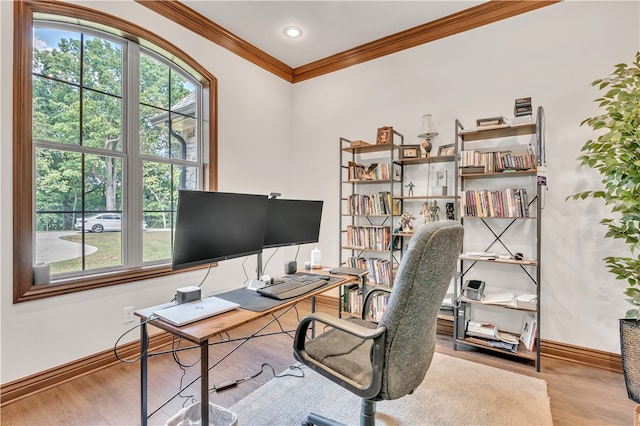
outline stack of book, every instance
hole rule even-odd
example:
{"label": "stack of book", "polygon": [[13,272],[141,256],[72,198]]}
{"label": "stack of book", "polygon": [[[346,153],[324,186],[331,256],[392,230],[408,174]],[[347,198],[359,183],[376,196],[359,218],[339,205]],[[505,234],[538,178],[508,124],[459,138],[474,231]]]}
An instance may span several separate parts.
{"label": "stack of book", "polygon": [[518,351],[519,340],[514,335],[499,331],[497,326],[489,323],[473,321],[469,320],[467,324],[466,334],[472,342],[515,353]]}
{"label": "stack of book", "polygon": [[519,98],[515,100],[514,109],[514,116],[517,117],[531,115],[533,110],[532,108],[531,97],[527,97],[523,98]]}
{"label": "stack of book", "polygon": [[488,130],[500,128],[509,127],[509,120],[504,116],[495,116],[497,117],[482,118],[476,120],[476,131]]}

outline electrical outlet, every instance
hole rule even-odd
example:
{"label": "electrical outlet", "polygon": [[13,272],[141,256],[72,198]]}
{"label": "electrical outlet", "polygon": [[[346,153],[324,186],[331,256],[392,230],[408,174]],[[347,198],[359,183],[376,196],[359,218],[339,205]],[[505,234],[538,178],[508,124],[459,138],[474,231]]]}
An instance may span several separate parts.
{"label": "electrical outlet", "polygon": [[129,307],[125,307],[123,310],[123,323],[128,323],[134,321],[134,308],[135,307],[131,306]]}

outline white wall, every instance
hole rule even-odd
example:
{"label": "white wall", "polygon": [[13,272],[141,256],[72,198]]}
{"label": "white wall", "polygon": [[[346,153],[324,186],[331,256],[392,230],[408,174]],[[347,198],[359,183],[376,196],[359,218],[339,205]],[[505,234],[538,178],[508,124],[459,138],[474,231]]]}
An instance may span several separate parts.
{"label": "white wall", "polygon": [[[418,143],[417,135],[423,113],[432,113],[440,133],[433,145],[453,143],[456,117],[467,127],[473,127],[475,118],[512,113],[514,99],[531,95],[535,106],[542,105],[546,112],[547,134],[548,189],[543,196],[542,245],[542,338],[606,351],[619,353],[617,322],[628,308],[623,295],[624,285],[607,272],[601,259],[608,255],[625,253],[621,245],[602,240],[606,229],[597,223],[608,211],[597,202],[565,201],[565,197],[580,190],[597,187],[599,179],[595,173],[579,168],[578,157],[581,146],[590,136],[589,129],[579,127],[580,121],[597,113],[597,105],[592,101],[600,94],[588,85],[595,79],[609,74],[616,63],[632,61],[640,45],[639,2],[570,2],[561,3],[301,83],[296,84],[294,94],[293,138],[300,153],[312,151],[318,162],[326,165],[326,172],[310,175],[308,186],[327,200],[326,209],[338,213],[338,137],[374,141],[376,127],[391,125],[405,136],[405,143]],[[338,258],[338,215],[334,214],[327,218],[322,247],[325,259],[336,262]]]}
{"label": "white wall", "polygon": [[[453,143],[455,117],[470,126],[477,117],[510,112],[515,98],[529,96],[546,110],[549,181],[543,221],[543,289],[542,338],[613,352],[618,352],[617,321],[626,309],[621,293],[624,286],[611,278],[600,261],[614,245],[603,240],[604,229],[597,223],[606,210],[594,202],[564,202],[565,196],[600,182],[595,174],[578,168],[576,159],[589,131],[578,127],[581,120],[595,113],[597,93],[588,83],[611,72],[613,64],[630,61],[640,46],[638,2],[564,2],[520,16],[307,81],[293,86],[134,3],[88,1],[82,4],[122,17],[161,35],[191,55],[219,79],[219,190],[265,193],[277,191],[288,197],[306,197],[325,200],[320,246],[325,264],[338,261],[338,137],[373,140],[377,126],[392,125],[405,135],[407,144],[415,141],[422,114],[431,112],[441,133],[434,144]],[[11,115],[12,76],[11,60],[0,63],[0,194],[0,247],[1,383],[5,383],[109,348],[128,327],[121,324],[123,306],[145,307],[171,299],[175,287],[197,283],[205,275],[203,271],[12,305]],[[241,260],[222,262],[204,284],[205,294],[237,286],[244,278]],[[12,2],[0,2],[0,58],[12,58]],[[284,259],[292,259],[296,252],[291,248],[281,249],[268,266],[267,273],[279,273]],[[297,260],[305,261],[313,247],[303,246]],[[255,259],[245,263],[249,278],[254,276]],[[138,338],[135,331],[123,341]]]}

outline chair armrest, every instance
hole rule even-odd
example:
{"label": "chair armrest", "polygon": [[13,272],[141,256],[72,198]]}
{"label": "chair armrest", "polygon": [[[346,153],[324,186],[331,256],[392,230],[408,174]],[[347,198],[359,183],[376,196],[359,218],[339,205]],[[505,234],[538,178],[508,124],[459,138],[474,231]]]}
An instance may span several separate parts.
{"label": "chair armrest", "polygon": [[[297,360],[303,363],[322,375],[346,388],[360,397],[369,399],[377,396],[380,390],[382,378],[382,369],[386,335],[386,327],[378,327],[374,329],[363,327],[352,322],[323,313],[314,313],[304,317],[298,325],[294,339],[294,354]],[[366,340],[373,340],[373,346],[371,352],[371,361],[373,376],[368,386],[363,387],[349,378],[344,376],[318,361],[310,357],[305,348],[305,341],[307,332],[314,320],[322,324],[328,325],[338,330]]]}
{"label": "chair armrest", "polygon": [[313,320],[315,320],[323,324],[336,328],[360,338],[367,339],[374,339],[386,331],[386,327],[379,327],[375,329],[370,329],[334,316],[324,313],[314,313],[304,317],[300,322],[297,329],[303,337],[303,342],[307,330]]}

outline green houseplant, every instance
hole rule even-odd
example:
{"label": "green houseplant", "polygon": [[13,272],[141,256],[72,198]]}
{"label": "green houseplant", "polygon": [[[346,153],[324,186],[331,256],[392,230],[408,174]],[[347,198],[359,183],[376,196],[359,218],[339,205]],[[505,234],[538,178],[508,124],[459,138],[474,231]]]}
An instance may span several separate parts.
{"label": "green houseplant", "polygon": [[640,258],[638,254],[640,241],[640,52],[636,52],[634,61],[630,64],[619,64],[614,67],[614,72],[605,78],[596,80],[591,84],[605,93],[595,100],[603,110],[602,114],[584,120],[581,125],[586,124],[598,133],[598,137],[587,141],[582,148],[581,164],[597,170],[601,174],[603,189],[584,191],[573,195],[567,198],[580,199],[592,198],[603,200],[610,208],[612,215],[599,221],[608,229],[604,237],[624,240],[629,250],[629,256],[609,256],[604,258],[607,268],[617,279],[626,281],[627,287],[624,293],[632,306],[626,313],[625,319],[620,319],[620,332],[623,366],[629,398],[640,404]]}

